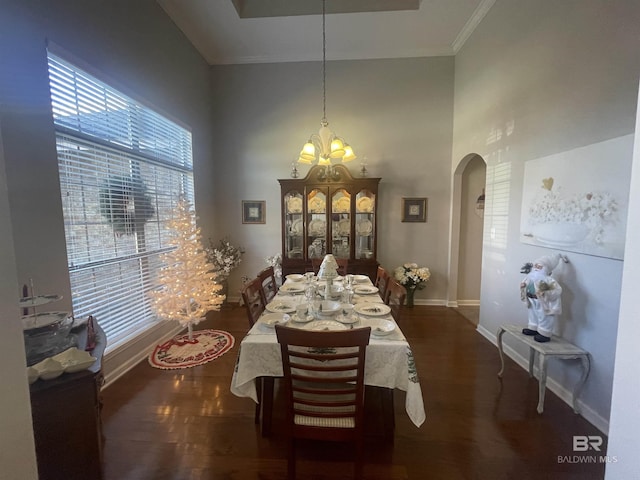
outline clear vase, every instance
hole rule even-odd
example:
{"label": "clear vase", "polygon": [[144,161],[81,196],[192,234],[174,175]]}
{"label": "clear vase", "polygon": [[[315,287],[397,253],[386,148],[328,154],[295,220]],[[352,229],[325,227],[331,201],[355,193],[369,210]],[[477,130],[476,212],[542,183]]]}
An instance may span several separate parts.
{"label": "clear vase", "polygon": [[415,288],[407,288],[407,293],[405,302],[405,306],[409,308],[413,308],[414,306],[414,300]]}

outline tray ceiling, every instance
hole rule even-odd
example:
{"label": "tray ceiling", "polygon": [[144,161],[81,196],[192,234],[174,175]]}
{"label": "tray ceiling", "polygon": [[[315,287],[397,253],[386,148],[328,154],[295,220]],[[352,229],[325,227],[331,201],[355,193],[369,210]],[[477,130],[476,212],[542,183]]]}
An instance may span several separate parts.
{"label": "tray ceiling", "polygon": [[[322,58],[321,0],[156,0],[209,64],[264,63],[300,61],[316,61]],[[326,41],[327,60],[413,57],[454,55],[496,0],[327,0]]]}

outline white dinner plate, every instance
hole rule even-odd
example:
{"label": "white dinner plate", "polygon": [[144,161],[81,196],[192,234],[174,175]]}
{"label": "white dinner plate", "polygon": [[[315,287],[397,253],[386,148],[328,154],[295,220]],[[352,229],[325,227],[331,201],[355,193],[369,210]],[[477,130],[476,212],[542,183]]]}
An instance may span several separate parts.
{"label": "white dinner plate", "polygon": [[350,210],[350,198],[346,197],[341,197],[333,202],[332,205],[332,209],[334,213],[348,213]]}
{"label": "white dinner plate", "polygon": [[367,295],[376,293],[380,290],[378,288],[374,286],[364,285],[359,285],[354,288],[354,292],[358,294],[362,294]]}
{"label": "white dinner plate", "polygon": [[297,236],[298,235],[302,235],[303,231],[304,231],[304,227],[302,219],[297,219],[293,221],[291,228],[292,233]]}
{"label": "white dinner plate", "polygon": [[290,275],[286,275],[286,279],[291,281],[293,282],[297,282],[301,281],[305,278],[304,275],[300,274],[288,274]]}
{"label": "white dinner plate", "polygon": [[373,208],[373,203],[371,198],[367,197],[362,197],[357,200],[356,204],[358,213],[359,212],[366,212],[364,213],[372,212]]}
{"label": "white dinner plate", "polygon": [[338,222],[337,229],[338,234],[344,236],[348,236],[350,232],[350,224],[351,226],[349,219],[343,219]]}
{"label": "white dinner plate", "polygon": [[371,334],[378,336],[384,336],[388,335],[394,331],[396,327],[395,323],[389,320],[381,319],[371,319],[368,323],[371,327]]}
{"label": "white dinner plate", "polygon": [[306,324],[303,328],[308,330],[317,331],[335,331],[346,330],[348,327],[342,323],[334,320],[317,320]]}
{"label": "white dinner plate", "polygon": [[325,233],[326,228],[326,224],[324,220],[317,219],[313,219],[309,224],[309,233],[314,236],[323,236]]}
{"label": "white dinner plate", "polygon": [[358,221],[356,225],[356,231],[358,235],[363,236],[369,236],[372,232],[373,226],[371,222],[371,221],[364,219],[359,221]]}
{"label": "white dinner plate", "polygon": [[300,284],[294,285],[285,284],[280,287],[279,291],[283,292],[288,294],[301,293],[305,291],[305,286]]}
{"label": "white dinner plate", "polygon": [[325,210],[326,204],[323,198],[315,197],[311,198],[308,202],[308,207],[310,212],[315,213],[325,213]]}
{"label": "white dinner plate", "polygon": [[290,318],[292,322],[301,323],[307,323],[313,320],[316,320],[314,316],[310,314],[304,315],[301,318],[297,313],[290,316],[292,317]]}
{"label": "white dinner plate", "polygon": [[357,316],[352,314],[353,315],[347,315],[341,314],[336,317],[336,321],[337,321],[344,324],[353,324],[357,322],[359,320]]}
{"label": "white dinner plate", "polygon": [[354,282],[359,283],[363,283],[368,281],[369,279],[369,277],[365,275],[357,274],[358,275],[354,275],[353,278]]}
{"label": "white dinner plate", "polygon": [[301,213],[302,211],[302,199],[298,197],[292,197],[288,199],[287,204],[288,212],[291,213]]}
{"label": "white dinner plate", "polygon": [[259,320],[261,323],[267,327],[273,328],[277,325],[286,325],[290,319],[290,317],[288,314],[276,313],[270,313],[262,316]]}
{"label": "white dinner plate", "polygon": [[277,313],[290,313],[295,312],[296,308],[296,304],[294,302],[290,302],[279,300],[275,300],[266,305],[266,309],[270,312]]}
{"label": "white dinner plate", "polygon": [[391,309],[388,305],[377,303],[367,302],[365,303],[359,303],[354,306],[354,310],[358,313],[363,315],[372,316],[382,316],[386,315],[390,313]]}
{"label": "white dinner plate", "polygon": [[341,302],[329,300],[323,300],[316,304],[314,302],[313,309],[316,314],[320,316],[331,316],[342,310],[342,306]]}

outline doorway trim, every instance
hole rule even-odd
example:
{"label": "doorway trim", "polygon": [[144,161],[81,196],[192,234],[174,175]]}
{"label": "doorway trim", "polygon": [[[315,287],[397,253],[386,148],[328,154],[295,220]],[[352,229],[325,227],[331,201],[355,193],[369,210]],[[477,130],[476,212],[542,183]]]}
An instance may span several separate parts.
{"label": "doorway trim", "polygon": [[462,186],[463,174],[468,165],[475,157],[479,157],[486,164],[485,158],[476,153],[469,153],[460,160],[455,169],[452,178],[450,217],[451,219],[449,237],[449,248],[448,283],[446,303],[447,307],[458,307],[458,277],[461,221],[462,199]]}

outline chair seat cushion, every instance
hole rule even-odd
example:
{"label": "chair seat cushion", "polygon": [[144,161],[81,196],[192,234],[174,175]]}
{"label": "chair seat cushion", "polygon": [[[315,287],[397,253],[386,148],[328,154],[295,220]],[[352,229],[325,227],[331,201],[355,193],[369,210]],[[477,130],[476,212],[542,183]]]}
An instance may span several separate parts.
{"label": "chair seat cushion", "polygon": [[294,424],[299,425],[320,427],[333,428],[348,428],[353,429],[355,426],[354,417],[323,418],[321,417],[312,417],[300,415],[294,415]]}

